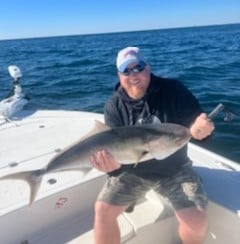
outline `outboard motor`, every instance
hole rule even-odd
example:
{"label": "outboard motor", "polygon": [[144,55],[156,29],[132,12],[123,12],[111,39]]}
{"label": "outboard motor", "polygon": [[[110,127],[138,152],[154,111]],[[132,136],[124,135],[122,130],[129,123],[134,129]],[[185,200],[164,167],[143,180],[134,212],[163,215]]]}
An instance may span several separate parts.
{"label": "outboard motor", "polygon": [[13,79],[13,93],[11,94],[0,102],[0,115],[3,115],[6,120],[11,119],[11,117],[19,111],[23,109],[24,106],[28,103],[29,99],[27,96],[22,93],[22,89],[20,84],[19,81],[22,76],[22,74],[20,68],[15,65],[8,66],[8,70],[10,75]]}

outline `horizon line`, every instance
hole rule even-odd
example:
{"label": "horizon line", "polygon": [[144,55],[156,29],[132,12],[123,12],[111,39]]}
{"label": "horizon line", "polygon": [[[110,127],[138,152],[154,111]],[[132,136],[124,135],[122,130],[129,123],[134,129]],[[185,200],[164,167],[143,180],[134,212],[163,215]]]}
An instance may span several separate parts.
{"label": "horizon line", "polygon": [[135,32],[142,32],[151,31],[164,30],[179,29],[196,28],[216,26],[231,25],[236,25],[240,24],[240,22],[235,22],[231,23],[215,24],[203,25],[199,25],[185,26],[160,28],[147,29],[139,30],[135,30],[119,31],[115,31],[91,33],[73,34],[64,34],[45,36],[27,37],[12,38],[0,39],[0,41],[11,41],[20,40],[33,39],[37,39],[52,38],[78,36],[97,35],[117,34]]}

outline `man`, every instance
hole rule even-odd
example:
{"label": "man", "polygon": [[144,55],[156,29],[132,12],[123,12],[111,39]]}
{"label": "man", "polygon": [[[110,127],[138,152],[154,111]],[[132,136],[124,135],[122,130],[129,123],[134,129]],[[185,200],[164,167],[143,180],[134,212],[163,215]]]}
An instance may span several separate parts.
{"label": "man", "polygon": [[[93,166],[99,170],[109,174],[108,180],[98,197],[95,207],[95,221],[94,226],[95,244],[120,244],[120,233],[117,221],[118,216],[132,206],[151,188],[169,199],[175,210],[176,217],[179,223],[179,236],[183,244],[198,244],[202,243],[206,234],[208,222],[205,210],[207,203],[207,199],[205,194],[202,189],[201,181],[199,177],[192,169],[187,156],[187,145],[164,160],[149,160],[136,166],[132,165],[120,165],[113,157],[111,153],[103,149],[90,158]],[[141,53],[140,49],[136,47],[128,47],[119,51],[116,62],[118,71],[119,83],[116,87],[116,91],[110,100],[106,103],[104,112],[106,124],[112,127],[145,123],[153,123],[157,121],[164,123],[175,123],[183,125],[190,128],[191,135],[194,139],[201,140],[210,135],[214,129],[213,123],[207,119],[207,115],[203,113],[197,100],[187,88],[178,81],[157,77],[151,73],[150,65],[146,61]]]}

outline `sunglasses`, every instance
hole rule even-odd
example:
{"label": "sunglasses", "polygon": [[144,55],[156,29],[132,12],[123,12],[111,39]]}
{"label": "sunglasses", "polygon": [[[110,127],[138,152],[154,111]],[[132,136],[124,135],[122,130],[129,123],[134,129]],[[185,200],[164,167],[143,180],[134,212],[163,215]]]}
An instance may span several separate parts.
{"label": "sunglasses", "polygon": [[123,72],[119,72],[125,76],[129,76],[131,72],[137,74],[135,73],[139,73],[141,72],[145,69],[146,65],[144,62],[141,62],[135,66],[131,68],[126,68]]}

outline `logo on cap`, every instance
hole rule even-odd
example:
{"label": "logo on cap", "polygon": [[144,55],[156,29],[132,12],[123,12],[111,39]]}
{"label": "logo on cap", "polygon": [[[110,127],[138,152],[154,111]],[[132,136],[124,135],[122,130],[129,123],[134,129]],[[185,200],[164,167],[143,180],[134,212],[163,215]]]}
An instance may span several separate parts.
{"label": "logo on cap", "polygon": [[130,50],[128,51],[124,54],[124,58],[128,56],[129,55],[136,55],[137,54],[134,50]]}

